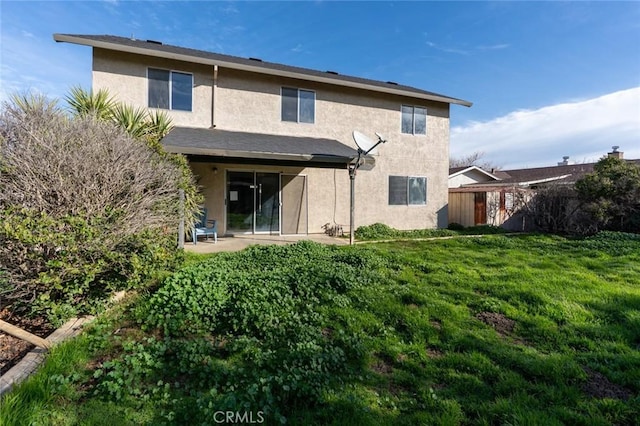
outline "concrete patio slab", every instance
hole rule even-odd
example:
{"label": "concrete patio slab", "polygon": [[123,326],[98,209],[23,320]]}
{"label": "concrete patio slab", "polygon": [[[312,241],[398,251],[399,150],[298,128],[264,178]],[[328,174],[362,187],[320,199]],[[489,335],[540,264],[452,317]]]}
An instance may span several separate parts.
{"label": "concrete patio slab", "polygon": [[185,250],[189,252],[199,253],[203,254],[210,253],[230,251],[238,251],[252,245],[264,245],[275,244],[280,245],[291,244],[303,240],[308,240],[324,244],[345,245],[349,244],[349,238],[332,237],[325,234],[311,234],[307,235],[294,235],[290,236],[272,235],[236,235],[219,237],[216,245],[211,237],[210,240],[200,239],[196,245],[190,242],[185,242]]}

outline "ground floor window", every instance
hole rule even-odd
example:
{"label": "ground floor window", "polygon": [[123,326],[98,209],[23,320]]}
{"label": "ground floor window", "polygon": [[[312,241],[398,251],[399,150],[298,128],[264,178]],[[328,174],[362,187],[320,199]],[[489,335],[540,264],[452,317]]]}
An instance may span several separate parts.
{"label": "ground floor window", "polygon": [[427,195],[427,181],[426,177],[405,176],[389,176],[389,205],[426,205]]}

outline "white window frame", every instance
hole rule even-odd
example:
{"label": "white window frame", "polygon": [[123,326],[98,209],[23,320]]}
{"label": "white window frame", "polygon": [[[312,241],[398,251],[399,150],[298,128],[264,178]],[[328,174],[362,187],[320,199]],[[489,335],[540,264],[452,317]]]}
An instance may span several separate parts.
{"label": "white window frame", "polygon": [[[292,123],[309,124],[315,124],[316,113],[316,91],[308,89],[288,86],[281,86],[280,91],[280,98],[281,102],[280,107],[280,114],[282,122]],[[296,121],[288,120],[284,120],[282,112],[283,94],[284,89],[296,90],[297,94],[297,102]],[[310,122],[304,121],[300,121],[300,110],[301,106],[300,97],[300,91],[314,94],[313,95],[313,120]]]}
{"label": "white window frame", "polygon": [[[402,104],[400,113],[401,121],[401,130],[400,128],[402,134],[409,134],[419,136],[425,136],[427,133],[427,121],[428,111],[426,107],[417,105],[412,105]],[[425,122],[424,133],[416,133],[416,109],[423,109],[425,113]],[[405,132],[403,128],[403,108],[411,108],[412,112],[412,121],[411,125],[412,127],[411,132]]]}
{"label": "white window frame", "polygon": [[[190,72],[175,70],[171,69],[151,67],[147,67],[147,107],[150,108],[167,110],[171,111],[188,112],[193,112],[194,100],[194,74]],[[162,108],[151,106],[149,104],[149,81],[150,83],[149,74],[149,70],[154,70],[165,71],[169,72],[169,86],[168,91],[169,97],[168,108]],[[191,91],[190,98],[191,96],[190,108],[189,110],[179,109],[173,109],[173,73],[188,75],[191,77]]]}

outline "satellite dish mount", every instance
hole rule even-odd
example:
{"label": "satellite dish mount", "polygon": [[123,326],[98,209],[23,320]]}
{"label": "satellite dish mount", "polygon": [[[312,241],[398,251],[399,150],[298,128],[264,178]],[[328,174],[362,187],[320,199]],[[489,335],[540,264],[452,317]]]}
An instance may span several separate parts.
{"label": "satellite dish mount", "polygon": [[387,142],[380,133],[375,133],[378,139],[376,143],[360,132],[354,129],[353,134],[353,138],[358,148],[358,156],[349,165],[350,187],[350,245],[354,244],[355,200],[355,179],[357,170],[362,164],[363,157],[370,153],[379,145]]}

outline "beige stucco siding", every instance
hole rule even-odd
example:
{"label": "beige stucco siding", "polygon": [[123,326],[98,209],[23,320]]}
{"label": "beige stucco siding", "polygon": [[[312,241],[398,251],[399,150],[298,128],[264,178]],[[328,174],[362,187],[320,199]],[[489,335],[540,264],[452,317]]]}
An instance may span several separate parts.
{"label": "beige stucco siding", "polygon": [[201,127],[211,127],[211,115],[213,76],[213,67],[185,62],[145,56],[143,62],[138,55],[93,48],[93,87],[94,91],[104,88],[108,89],[110,94],[122,102],[138,107],[147,108],[148,100],[147,69],[151,67],[193,74],[193,103],[191,112],[181,111],[160,110],[167,112],[176,126]]}
{"label": "beige stucco siding", "polygon": [[308,204],[308,233],[322,233],[324,224],[333,222],[334,208],[336,215],[336,222],[348,228],[349,210],[348,174],[346,170],[341,170],[295,167],[261,166],[234,164],[221,164],[213,163],[192,163],[191,166],[205,199],[210,218],[219,220],[219,228],[221,233],[226,232],[226,208],[225,201],[226,175],[228,170],[235,171],[250,171],[303,175],[307,176]]}
{"label": "beige stucco siding", "polygon": [[[194,73],[193,112],[168,111],[175,126],[215,127],[225,130],[335,139],[355,148],[351,131],[358,130],[375,139],[374,132],[382,133],[389,142],[379,147],[375,168],[370,171],[359,171],[356,180],[356,226],[382,222],[399,229],[430,228],[447,225],[449,136],[449,104],[326,84],[220,68],[214,85],[214,67],[171,60],[115,52],[95,48],[93,62],[93,89],[106,88],[120,100],[141,107],[147,107],[147,68],[152,67]],[[198,176],[211,213],[218,218],[224,217],[225,169],[232,168],[238,170],[262,170],[304,174],[308,176],[309,232],[322,232],[322,225],[332,221],[349,226],[349,178],[346,170],[279,167],[260,167],[236,165],[217,165],[218,173],[213,175],[214,163],[196,164],[192,166]],[[283,86],[316,91],[315,120],[313,124],[285,122],[281,120],[281,90]],[[389,175],[427,177],[427,204],[420,206],[392,206],[388,205]],[[402,104],[427,107],[427,135],[401,134],[401,108]]]}
{"label": "beige stucco siding", "polygon": [[[334,138],[349,146],[355,147],[352,137],[353,130],[360,130],[375,139],[374,132],[382,133],[389,142],[379,147],[375,168],[371,171],[359,171],[356,181],[356,224],[386,223],[391,226],[404,229],[446,226],[447,184],[449,148],[449,104],[430,102],[360,90],[231,70],[220,69],[218,76],[217,99],[215,114],[215,125],[221,129],[276,134]],[[316,92],[315,119],[314,124],[285,122],[281,120],[281,90],[282,86],[312,90]],[[388,179],[389,175],[410,176],[423,176],[427,178],[427,206],[388,206]],[[402,104],[422,106],[427,108],[427,135],[408,135],[400,133]],[[309,178],[310,216],[314,213],[311,203],[315,194],[322,199],[322,193],[329,190],[325,178],[321,181],[323,186],[313,191],[314,180],[312,173]],[[348,189],[348,178],[345,171],[345,176],[338,184]],[[348,210],[345,216],[338,216],[339,222],[348,223]],[[321,175],[328,172],[322,170],[315,172]],[[310,230],[313,222],[310,217]]]}

